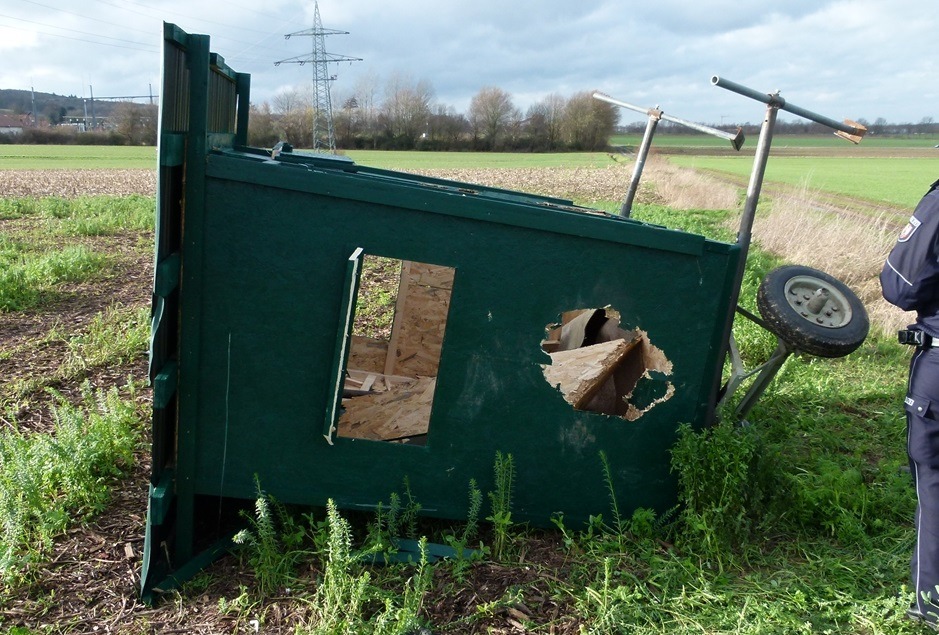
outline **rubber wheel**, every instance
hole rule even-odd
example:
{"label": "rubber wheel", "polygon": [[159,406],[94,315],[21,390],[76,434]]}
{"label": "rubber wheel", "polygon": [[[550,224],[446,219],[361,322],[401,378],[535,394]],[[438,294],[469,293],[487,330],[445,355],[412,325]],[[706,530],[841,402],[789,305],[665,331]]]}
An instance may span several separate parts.
{"label": "rubber wheel", "polygon": [[848,287],[828,274],[805,266],[787,265],[773,270],[763,280],[757,292],[757,303],[759,311],[773,333],[797,350],[821,357],[834,358],[845,356],[855,350],[864,342],[869,330],[869,319],[864,305]]}

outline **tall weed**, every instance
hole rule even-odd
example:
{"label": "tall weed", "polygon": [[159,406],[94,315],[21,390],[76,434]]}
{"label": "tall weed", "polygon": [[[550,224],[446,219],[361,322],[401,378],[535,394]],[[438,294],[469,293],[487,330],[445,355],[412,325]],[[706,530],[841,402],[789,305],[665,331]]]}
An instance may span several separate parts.
{"label": "tall weed", "polygon": [[278,591],[282,592],[295,578],[295,568],[305,554],[301,548],[306,534],[305,528],[298,524],[283,506],[263,492],[259,481],[256,477],[256,489],[255,514],[247,517],[250,527],[240,531],[233,537],[233,541],[242,548],[241,552],[254,573],[258,585],[257,590],[262,598],[269,597]]}
{"label": "tall weed", "polygon": [[492,555],[499,562],[505,555],[507,547],[510,541],[509,530],[512,525],[512,500],[515,471],[513,454],[502,455],[501,451],[497,451],[494,466],[495,489],[489,493],[491,508],[491,515],[486,518],[493,523],[494,538],[493,536]]}
{"label": "tall weed", "polygon": [[[401,635],[414,632],[421,626],[419,615],[424,597],[429,589],[431,572],[427,564],[426,538],[419,541],[421,557],[411,578],[404,583],[400,593],[390,596],[372,584],[372,576],[361,564],[361,554],[353,550],[351,524],[339,514],[334,501],[327,502],[327,539],[322,575],[312,601],[312,617],[309,623],[297,628],[298,635],[344,635],[348,633],[373,633],[379,635]],[[378,604],[378,611],[368,610],[368,606]]]}
{"label": "tall weed", "polygon": [[691,549],[719,565],[731,561],[735,546],[747,543],[751,536],[751,532],[767,509],[770,494],[773,490],[769,451],[765,446],[756,427],[739,428],[727,423],[721,423],[698,433],[685,424],[680,427],[678,440],[672,451],[672,470],[677,472],[686,534],[683,541]]}
{"label": "tall weed", "polygon": [[116,389],[93,392],[87,382],[83,388],[83,402],[79,405],[72,405],[62,400],[52,410],[55,421],[55,434],[7,432],[0,433],[0,580],[9,584],[21,579],[51,546],[52,539],[76,521],[102,511],[108,500],[111,481],[125,472],[133,464],[133,452],[138,440],[140,421],[132,388],[127,398],[122,398]]}

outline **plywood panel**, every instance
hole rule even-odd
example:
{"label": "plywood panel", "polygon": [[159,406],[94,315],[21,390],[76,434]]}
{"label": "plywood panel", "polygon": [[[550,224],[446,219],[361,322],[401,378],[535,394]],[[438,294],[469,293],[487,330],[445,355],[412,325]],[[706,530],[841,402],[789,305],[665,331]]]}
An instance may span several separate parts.
{"label": "plywood panel", "polygon": [[338,436],[342,437],[375,440],[396,440],[426,434],[428,430],[432,402],[436,382],[435,378],[422,377],[400,383],[390,383],[387,391],[347,399],[342,403],[345,409],[340,418],[338,428]]}
{"label": "plywood panel", "polygon": [[452,268],[421,263],[408,262],[402,268],[402,280],[399,290],[392,336],[389,344],[388,357],[384,368],[385,374],[415,376],[435,376],[437,372],[449,308],[454,275]]}

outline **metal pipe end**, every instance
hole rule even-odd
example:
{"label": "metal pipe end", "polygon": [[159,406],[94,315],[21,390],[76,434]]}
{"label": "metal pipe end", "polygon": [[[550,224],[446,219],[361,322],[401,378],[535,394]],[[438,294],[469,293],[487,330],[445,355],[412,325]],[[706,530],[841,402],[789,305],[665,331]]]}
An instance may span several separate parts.
{"label": "metal pipe end", "polygon": [[721,79],[718,75],[713,75],[712,77],[711,75],[710,83],[713,85],[717,85],[720,83]]}

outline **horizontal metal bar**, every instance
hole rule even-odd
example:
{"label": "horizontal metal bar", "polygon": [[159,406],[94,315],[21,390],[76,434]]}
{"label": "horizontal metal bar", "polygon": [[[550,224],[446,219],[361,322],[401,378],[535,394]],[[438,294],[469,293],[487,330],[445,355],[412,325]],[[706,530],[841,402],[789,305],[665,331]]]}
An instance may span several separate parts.
{"label": "horizontal metal bar", "polygon": [[686,120],[666,114],[657,108],[645,109],[611,97],[598,91],[593,93],[593,97],[599,100],[603,101],[657,118],[679,124],[719,138],[722,138],[731,142],[735,149],[739,150],[743,143],[744,138],[742,132],[739,128],[736,133],[731,133],[697,123]]}
{"label": "horizontal metal bar", "polygon": [[607,102],[639,113],[652,115],[653,113],[662,114],[657,108],[643,108],[614,98],[602,92],[597,91],[593,93],[593,97],[599,100]]}
{"label": "horizontal metal bar", "polygon": [[711,84],[747,97],[768,105],[773,106],[831,128],[855,136],[863,136],[867,129],[862,126],[854,126],[837,121],[787,102],[784,98],[777,93],[763,93],[716,75],[711,78]]}

